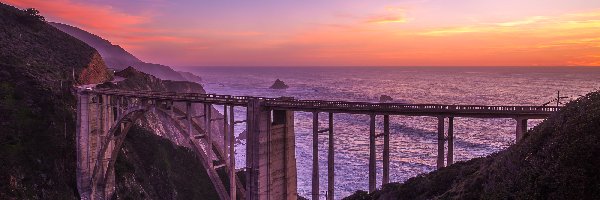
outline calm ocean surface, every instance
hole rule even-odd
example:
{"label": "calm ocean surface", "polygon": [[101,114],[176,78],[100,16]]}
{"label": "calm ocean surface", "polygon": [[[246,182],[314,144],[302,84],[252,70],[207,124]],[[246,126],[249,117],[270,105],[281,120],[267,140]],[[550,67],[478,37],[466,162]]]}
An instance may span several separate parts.
{"label": "calm ocean surface", "polygon": [[[195,68],[194,73],[202,77],[204,87],[208,93],[273,97],[285,96],[306,99],[361,101],[377,102],[381,95],[390,95],[396,102],[409,103],[465,104],[496,105],[540,105],[555,98],[558,90],[564,96],[575,98],[586,93],[600,89],[600,69],[584,68],[415,68],[262,68],[256,67],[232,68]],[[391,182],[402,182],[421,173],[429,172],[435,169],[437,147],[436,140],[437,119],[432,117],[420,117],[392,116],[390,121],[391,137]],[[368,190],[368,143],[369,125],[368,116],[362,115],[336,114],[334,119],[335,141],[336,198],[342,198],[360,189]],[[511,119],[487,119],[455,118],[454,126],[455,138],[455,161],[461,161],[488,155],[503,149],[514,143],[515,122]],[[295,116],[296,148],[298,175],[298,191],[302,196],[310,197],[311,187],[312,151],[312,114],[297,112]],[[324,196],[327,186],[327,135],[319,137],[320,182],[321,190]],[[377,180],[380,187],[382,171],[382,152],[383,138],[377,138]],[[237,167],[244,167],[245,157],[240,153],[245,152],[245,144],[235,147],[238,154],[236,160]],[[277,77],[291,87],[286,90],[278,90],[268,89]],[[383,116],[377,116],[377,133],[383,132]],[[320,117],[322,129],[327,126],[327,113],[322,113]],[[246,129],[244,124],[236,126],[236,135]],[[236,112],[236,116],[245,116],[245,109],[239,108]],[[535,126],[540,120],[530,120],[529,127]]]}

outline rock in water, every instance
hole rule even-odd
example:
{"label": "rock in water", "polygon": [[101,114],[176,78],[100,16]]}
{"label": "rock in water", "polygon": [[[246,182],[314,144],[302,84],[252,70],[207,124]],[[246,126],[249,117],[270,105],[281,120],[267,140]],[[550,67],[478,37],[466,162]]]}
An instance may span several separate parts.
{"label": "rock in water", "polygon": [[381,95],[380,98],[380,102],[389,102],[393,101],[393,98],[391,96],[385,95]]}
{"label": "rock in water", "polygon": [[289,86],[284,83],[284,82],[279,79],[278,78],[270,88],[271,89],[287,89]]}

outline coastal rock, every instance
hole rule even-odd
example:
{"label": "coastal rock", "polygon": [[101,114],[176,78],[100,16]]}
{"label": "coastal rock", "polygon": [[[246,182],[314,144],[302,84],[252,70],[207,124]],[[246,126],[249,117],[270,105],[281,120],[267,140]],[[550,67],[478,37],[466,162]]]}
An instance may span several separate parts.
{"label": "coastal rock", "polygon": [[380,102],[390,102],[394,100],[391,96],[385,95],[381,95],[379,99]]}
{"label": "coastal rock", "polygon": [[279,79],[278,78],[270,88],[271,89],[286,89],[290,87],[284,83],[284,82]]}

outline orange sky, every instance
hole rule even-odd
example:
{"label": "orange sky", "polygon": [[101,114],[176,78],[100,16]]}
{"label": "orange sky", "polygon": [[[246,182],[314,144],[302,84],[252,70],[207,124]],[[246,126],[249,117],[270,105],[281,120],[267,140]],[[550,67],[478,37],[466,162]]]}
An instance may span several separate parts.
{"label": "orange sky", "polygon": [[600,66],[600,1],[578,0],[532,0],[525,2],[514,0],[499,1],[483,0],[466,0],[446,1],[438,0],[372,1],[334,0],[325,2],[309,0],[304,2],[290,1],[255,1],[251,3],[243,1],[219,2],[150,0],[142,2],[125,2],[113,0],[87,0],[83,1],[65,0],[3,0],[3,2],[22,8],[35,7],[50,20],[74,25],[91,32],[122,46],[142,60],[176,66]]}

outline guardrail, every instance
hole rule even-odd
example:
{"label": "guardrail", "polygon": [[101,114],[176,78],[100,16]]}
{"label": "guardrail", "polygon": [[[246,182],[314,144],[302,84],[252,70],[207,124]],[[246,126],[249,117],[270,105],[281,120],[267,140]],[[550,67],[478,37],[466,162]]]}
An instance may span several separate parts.
{"label": "guardrail", "polygon": [[113,95],[130,97],[167,100],[204,102],[216,104],[227,104],[246,105],[250,99],[258,99],[263,101],[264,106],[276,108],[305,109],[317,109],[330,110],[334,109],[341,110],[353,110],[402,111],[451,112],[455,111],[460,112],[518,113],[533,113],[546,114],[558,111],[562,107],[550,106],[496,106],[474,105],[454,105],[432,104],[412,104],[390,103],[357,102],[343,101],[305,100],[298,100],[290,97],[270,98],[263,97],[239,96],[193,93],[157,92],[159,91],[133,91],[109,89],[97,89],[95,90],[85,90],[84,92],[99,94]]}

